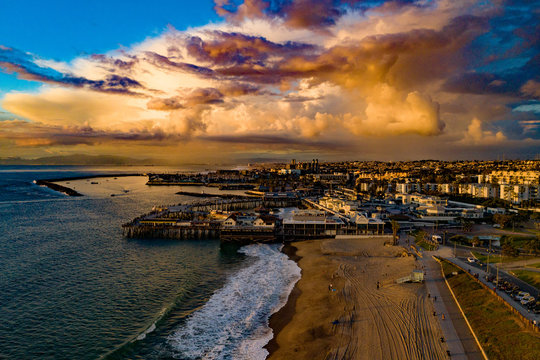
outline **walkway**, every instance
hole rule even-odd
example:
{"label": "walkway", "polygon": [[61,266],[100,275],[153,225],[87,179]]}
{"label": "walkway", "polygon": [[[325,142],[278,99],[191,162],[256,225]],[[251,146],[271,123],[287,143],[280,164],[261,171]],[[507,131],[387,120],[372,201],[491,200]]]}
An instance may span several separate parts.
{"label": "walkway", "polygon": [[[460,311],[447,287],[441,272],[440,264],[432,258],[430,252],[424,253],[424,257],[420,260],[426,271],[426,282],[427,290],[430,294],[442,329],[450,351],[452,359],[484,360],[481,352]],[[442,320],[442,314],[445,314],[445,320]]]}
{"label": "walkway", "polygon": [[[438,251],[429,252],[425,252],[420,249],[422,256],[419,260],[426,272],[425,281],[427,290],[430,295],[449,349],[452,359],[484,360],[482,354],[472,334],[450,292],[442,276],[440,264],[433,259],[431,255],[446,256],[451,256],[453,249],[446,247],[440,247]],[[407,234],[400,234],[399,244],[407,248]],[[442,320],[441,314],[445,314],[445,320]],[[411,238],[409,243],[413,244],[415,241]]]}

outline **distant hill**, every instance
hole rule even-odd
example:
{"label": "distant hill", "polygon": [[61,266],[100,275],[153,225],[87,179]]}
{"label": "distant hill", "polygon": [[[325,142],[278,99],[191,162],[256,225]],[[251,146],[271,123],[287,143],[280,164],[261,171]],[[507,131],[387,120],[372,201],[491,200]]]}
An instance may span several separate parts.
{"label": "distant hill", "polygon": [[42,157],[34,159],[25,159],[17,157],[5,158],[0,158],[0,165],[167,165],[166,161],[159,159],[139,159],[110,155],[90,155],[76,154],[74,155],[58,156]]}

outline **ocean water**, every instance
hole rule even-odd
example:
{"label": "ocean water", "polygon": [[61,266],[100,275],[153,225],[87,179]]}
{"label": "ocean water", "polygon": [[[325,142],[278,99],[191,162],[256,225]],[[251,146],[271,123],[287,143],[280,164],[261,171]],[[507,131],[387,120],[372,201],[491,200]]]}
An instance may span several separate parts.
{"label": "ocean water", "polygon": [[279,251],[279,245],[221,246],[217,239],[182,241],[154,239],[127,239],[122,237],[121,224],[149,210],[154,205],[188,202],[194,198],[177,195],[178,187],[147,187],[145,177],[114,177],[89,180],[70,181],[69,185],[86,196],[70,197],[33,184],[31,180],[109,173],[132,173],[144,170],[129,168],[112,169],[73,167],[5,167],[0,167],[0,358],[19,359],[33,358],[50,359],[263,359],[267,352],[262,348],[273,335],[267,325],[268,316],[284,304],[288,294],[299,277],[299,268]]}

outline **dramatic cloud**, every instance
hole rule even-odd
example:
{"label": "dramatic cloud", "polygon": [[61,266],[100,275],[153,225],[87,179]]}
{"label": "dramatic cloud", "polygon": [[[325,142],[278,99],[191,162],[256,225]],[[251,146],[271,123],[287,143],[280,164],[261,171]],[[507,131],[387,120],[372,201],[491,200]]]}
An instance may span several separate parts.
{"label": "dramatic cloud", "polygon": [[0,66],[4,71],[17,73],[20,78],[27,80],[39,81],[45,83],[68,86],[79,88],[85,88],[96,91],[115,93],[130,95],[141,95],[133,91],[144,87],[137,81],[128,77],[111,74],[107,75],[104,79],[96,80],[91,80],[81,76],[75,76],[71,74],[61,73],[50,67],[43,67],[39,66],[40,62],[36,59],[32,59],[31,55],[25,54],[17,50],[4,47],[0,49]]}
{"label": "dramatic cloud", "polygon": [[475,117],[471,122],[467,129],[465,139],[464,137],[465,142],[470,141],[476,144],[487,144],[498,143],[506,140],[506,136],[500,131],[496,132],[483,130],[481,121]]}
{"label": "dramatic cloud", "polygon": [[109,150],[116,143],[132,152],[134,143],[146,152],[152,147],[188,146],[201,152],[200,157],[214,157],[218,143],[227,149],[221,153],[241,158],[245,154],[307,150],[350,158],[360,154],[381,154],[395,151],[402,156],[458,155],[453,149],[458,146],[473,155],[477,149],[483,154],[504,149],[507,153],[539,150],[540,62],[536,6],[527,2],[464,0],[407,1],[295,0],[215,0],[215,10],[224,18],[224,22],[182,31],[171,29],[131,47],[77,58],[68,63],[53,61],[6,46],[0,46],[0,68],[21,78],[44,84],[37,92],[8,92],[1,101],[4,112],[0,122],[0,139],[21,148],[90,147]]}

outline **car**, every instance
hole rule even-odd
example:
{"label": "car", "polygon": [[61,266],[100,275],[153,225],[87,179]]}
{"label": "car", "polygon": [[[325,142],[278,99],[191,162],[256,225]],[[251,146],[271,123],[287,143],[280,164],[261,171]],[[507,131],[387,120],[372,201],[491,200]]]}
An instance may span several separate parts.
{"label": "car", "polygon": [[537,306],[538,302],[534,301],[532,301],[530,302],[525,306],[531,311],[532,309],[533,311],[536,306]]}
{"label": "car", "polygon": [[519,302],[523,305],[526,305],[530,303],[535,301],[535,298],[531,296],[527,296],[529,297],[525,297]]}
{"label": "car", "polygon": [[526,292],[522,291],[521,291],[516,295],[515,299],[518,301],[520,301],[524,298],[530,296],[530,294]]}
{"label": "car", "polygon": [[469,263],[473,263],[476,262],[476,259],[472,257],[468,257],[467,260]]}

